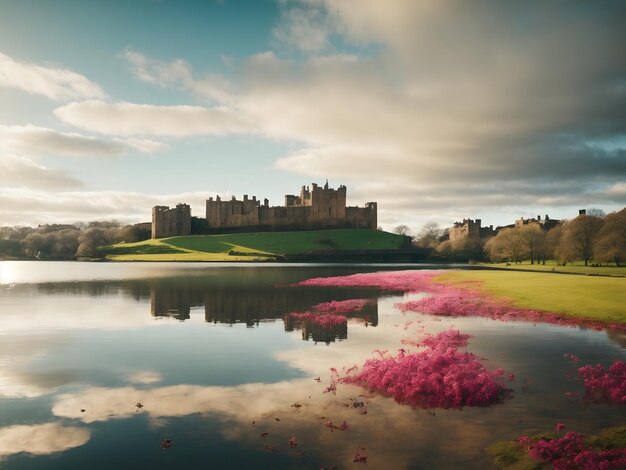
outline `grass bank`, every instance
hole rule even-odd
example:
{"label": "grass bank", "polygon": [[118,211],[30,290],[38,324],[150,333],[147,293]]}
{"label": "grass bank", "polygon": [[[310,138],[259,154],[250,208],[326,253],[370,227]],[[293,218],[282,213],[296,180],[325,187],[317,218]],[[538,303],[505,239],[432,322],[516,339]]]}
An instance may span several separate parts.
{"label": "grass bank", "polygon": [[103,247],[101,252],[108,259],[118,261],[263,261],[279,259],[285,255],[359,251],[392,250],[401,248],[405,240],[402,236],[376,230],[347,229],[341,230],[306,231],[298,232],[269,232],[177,237],[154,240],[147,240],[136,243],[124,243]]}
{"label": "grass bank", "polygon": [[490,296],[509,299],[518,307],[560,313],[575,317],[610,322],[626,323],[626,278],[591,276],[573,276],[554,273],[482,270],[456,271],[444,274],[436,278],[439,283],[470,286]]}
{"label": "grass bank", "polygon": [[542,272],[550,272],[574,274],[597,275],[620,276],[626,276],[626,266],[617,266],[613,265],[605,266],[585,266],[582,261],[578,262],[570,263],[564,266],[560,266],[555,260],[547,261],[545,265],[541,264],[530,264],[529,260],[518,264],[510,263],[486,263],[481,265],[486,267],[509,270],[513,271],[518,270],[528,270]]}

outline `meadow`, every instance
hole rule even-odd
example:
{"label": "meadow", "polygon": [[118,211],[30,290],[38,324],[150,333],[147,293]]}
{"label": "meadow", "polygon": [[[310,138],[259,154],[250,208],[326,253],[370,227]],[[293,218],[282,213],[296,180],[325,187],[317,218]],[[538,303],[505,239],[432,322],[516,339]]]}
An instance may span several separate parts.
{"label": "meadow", "polygon": [[102,248],[101,252],[108,259],[118,261],[142,260],[153,261],[259,261],[280,259],[284,255],[320,253],[331,251],[353,251],[392,250],[401,248],[405,237],[381,231],[357,229],[343,229],[339,230],[248,233],[175,237],[131,243],[121,243]]}

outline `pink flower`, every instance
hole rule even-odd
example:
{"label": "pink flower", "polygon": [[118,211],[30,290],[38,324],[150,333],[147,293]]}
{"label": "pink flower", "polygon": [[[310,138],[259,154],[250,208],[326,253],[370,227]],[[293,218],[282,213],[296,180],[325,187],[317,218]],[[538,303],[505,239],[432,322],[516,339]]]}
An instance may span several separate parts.
{"label": "pink flower", "polygon": [[583,380],[585,388],[585,399],[592,402],[597,403],[626,404],[626,363],[618,359],[607,370],[600,364],[594,366],[588,365],[578,369],[579,375]]}
{"label": "pink flower", "polygon": [[465,406],[483,406],[500,402],[507,397],[507,391],[502,384],[505,372],[501,369],[490,371],[485,368],[474,354],[457,350],[461,344],[465,344],[469,335],[464,335],[455,330],[450,330],[428,337],[423,343],[428,349],[412,354],[401,354],[395,357],[387,355],[367,360],[360,369],[358,374],[338,379],[342,383],[358,384],[391,396],[399,403],[422,408],[461,408]]}
{"label": "pink flower", "polygon": [[562,423],[557,423],[555,427],[556,431],[558,432],[564,429],[565,429],[565,425]]}

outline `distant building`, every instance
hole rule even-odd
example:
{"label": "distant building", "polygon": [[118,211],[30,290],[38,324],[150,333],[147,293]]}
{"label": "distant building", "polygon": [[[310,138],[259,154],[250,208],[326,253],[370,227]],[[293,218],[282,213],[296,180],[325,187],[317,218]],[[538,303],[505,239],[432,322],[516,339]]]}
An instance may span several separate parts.
{"label": "distant building", "polygon": [[[234,196],[229,200],[222,200],[219,196],[206,200],[206,220],[205,229],[210,232],[224,230],[305,230],[343,228],[352,228],[377,229],[377,202],[369,202],[363,207],[346,206],[347,187],[342,185],[337,189],[329,188],[327,181],[323,188],[314,183],[310,187],[302,186],[299,195],[285,195],[285,206],[270,206],[268,198],[261,201],[254,196],[250,198],[246,194],[241,201]],[[179,203],[174,210],[164,206],[153,207],[152,239],[179,235],[189,235],[192,231],[191,214],[187,205]]]}
{"label": "distant building", "polygon": [[488,227],[481,227],[481,219],[471,220],[473,219],[463,219],[463,222],[456,222],[449,230],[449,238],[451,242],[468,239],[471,240],[476,240],[494,235],[495,233],[492,225]]}
{"label": "distant building", "polygon": [[526,219],[522,217],[522,218],[516,220],[514,227],[523,227],[524,225],[535,224],[539,225],[543,230],[549,230],[560,224],[561,222],[560,220],[552,219],[546,214],[544,219],[539,215],[535,218]]}

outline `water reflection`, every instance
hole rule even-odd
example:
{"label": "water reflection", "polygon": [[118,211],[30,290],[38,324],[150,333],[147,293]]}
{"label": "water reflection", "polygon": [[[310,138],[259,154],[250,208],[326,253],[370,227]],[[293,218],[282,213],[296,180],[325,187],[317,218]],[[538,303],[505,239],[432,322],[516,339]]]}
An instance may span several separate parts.
{"label": "water reflection", "polygon": [[0,457],[21,453],[26,453],[38,455],[50,454],[81,446],[88,442],[91,436],[91,432],[87,429],[79,427],[70,426],[66,426],[56,423],[43,423],[45,424],[27,425],[17,425],[0,428]]}
{"label": "water reflection", "polygon": [[[345,274],[374,268],[255,267],[159,271],[156,276],[20,285],[0,290],[0,424],[0,465],[4,468],[80,468],[87,461],[95,468],[125,468],[136,464],[132,456],[141,455],[141,466],[153,468],[199,468],[208,464],[217,468],[354,468],[354,450],[364,446],[369,468],[489,468],[490,462],[483,449],[497,440],[553,429],[556,422],[564,422],[570,430],[589,433],[624,421],[623,409],[582,403],[583,384],[571,378],[571,366],[562,354],[573,353],[588,363],[607,363],[624,356],[624,335],[520,322],[503,323],[481,318],[439,318],[413,313],[403,315],[392,306],[397,301],[414,299],[368,289],[282,287],[310,277]],[[489,369],[500,367],[517,373],[513,398],[504,404],[484,408],[457,410],[415,410],[356,386],[340,385],[336,395],[323,392],[329,384],[329,370],[364,363],[376,348],[396,352],[405,337],[416,338],[452,327],[473,335],[468,350],[482,357]],[[285,316],[292,312],[306,312],[319,303],[349,299],[373,299],[363,310],[349,314],[348,324],[326,331]],[[329,420],[337,424],[347,421],[349,432],[325,426]],[[175,446],[163,452],[158,443],[170,437]],[[299,447],[290,449],[287,441],[295,435]],[[567,391],[577,392],[575,399],[564,396]],[[314,346],[315,342],[328,343],[328,347]]]}

